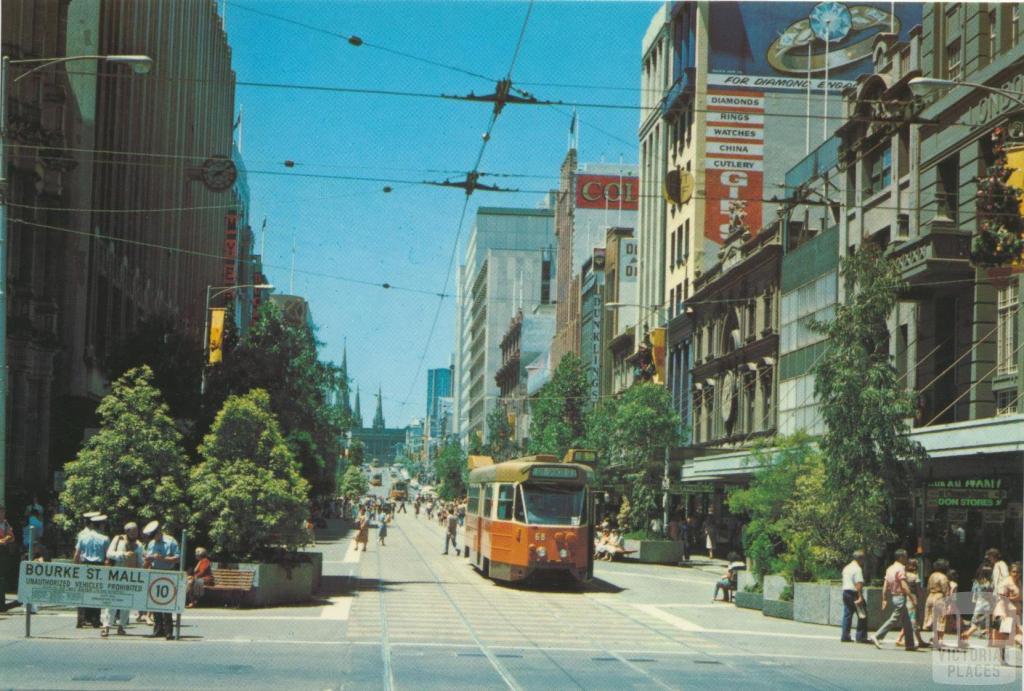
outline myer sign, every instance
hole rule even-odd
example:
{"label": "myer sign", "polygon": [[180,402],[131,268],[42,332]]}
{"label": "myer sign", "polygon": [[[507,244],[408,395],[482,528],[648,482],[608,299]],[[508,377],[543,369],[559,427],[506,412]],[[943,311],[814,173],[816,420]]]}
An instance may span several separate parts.
{"label": "myer sign", "polygon": [[46,604],[85,607],[129,609],[143,611],[181,613],[186,604],[185,577],[182,572],[82,564],[24,561],[20,566],[18,597],[19,601],[39,605]]}

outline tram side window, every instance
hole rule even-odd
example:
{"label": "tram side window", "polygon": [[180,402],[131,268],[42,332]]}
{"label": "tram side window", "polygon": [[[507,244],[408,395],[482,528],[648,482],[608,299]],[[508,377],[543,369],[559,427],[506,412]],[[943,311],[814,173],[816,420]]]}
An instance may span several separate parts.
{"label": "tram side window", "polygon": [[492,485],[488,484],[484,484],[480,486],[484,497],[483,506],[483,511],[482,516],[486,518],[491,518],[492,497],[492,493],[491,489]]}
{"label": "tram side window", "polygon": [[479,504],[480,496],[480,485],[476,484],[470,484],[468,491],[468,502],[467,509],[469,513],[478,514],[480,508]]}
{"label": "tram side window", "polygon": [[522,491],[522,485],[517,485],[516,489],[514,511],[514,520],[524,523],[526,522],[525,506]]}
{"label": "tram side window", "polygon": [[511,520],[513,516],[513,508],[515,497],[515,485],[509,484],[500,484],[498,491],[497,520]]}

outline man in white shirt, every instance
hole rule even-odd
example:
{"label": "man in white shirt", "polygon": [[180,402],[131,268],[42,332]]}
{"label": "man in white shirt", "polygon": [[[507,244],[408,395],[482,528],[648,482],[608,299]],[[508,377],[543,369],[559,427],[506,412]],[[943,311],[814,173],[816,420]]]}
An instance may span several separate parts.
{"label": "man in white shirt", "polygon": [[858,615],[856,642],[861,643],[868,643],[867,634],[867,617],[857,614],[859,608],[864,613],[866,606],[863,593],[864,580],[862,567],[865,556],[864,550],[857,550],[853,552],[851,562],[845,566],[842,572],[842,591],[844,608],[841,623],[841,642],[852,642],[850,635],[853,616]]}

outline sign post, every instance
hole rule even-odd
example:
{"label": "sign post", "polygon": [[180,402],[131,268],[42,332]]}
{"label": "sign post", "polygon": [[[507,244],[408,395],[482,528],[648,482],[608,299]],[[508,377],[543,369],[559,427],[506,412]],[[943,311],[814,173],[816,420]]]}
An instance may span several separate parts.
{"label": "sign post", "polygon": [[[179,563],[180,582],[187,585],[187,579],[185,575],[185,560],[187,552],[186,534],[183,529],[181,540],[181,545]],[[176,613],[175,636],[175,640],[180,640],[181,618],[181,610]]]}
{"label": "sign post", "polygon": [[[30,601],[23,601],[25,609],[25,638],[31,638],[31,621],[32,605]],[[36,527],[30,524],[28,529],[29,533],[28,558],[31,562],[33,553],[33,545],[35,528]],[[20,598],[21,591],[19,587],[19,600]]]}

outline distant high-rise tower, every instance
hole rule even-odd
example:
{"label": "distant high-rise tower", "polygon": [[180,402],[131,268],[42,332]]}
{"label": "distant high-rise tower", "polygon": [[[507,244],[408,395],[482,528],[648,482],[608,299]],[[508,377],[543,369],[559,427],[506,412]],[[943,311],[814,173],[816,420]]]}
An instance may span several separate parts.
{"label": "distant high-rise tower", "polygon": [[377,398],[377,402],[375,416],[371,427],[376,430],[382,430],[386,427],[382,409],[382,393],[379,387]]}
{"label": "distant high-rise tower", "polygon": [[452,396],[452,372],[450,367],[427,370],[427,400],[426,415],[430,425],[429,433],[432,438],[438,438],[440,431],[441,417],[439,399]]}

